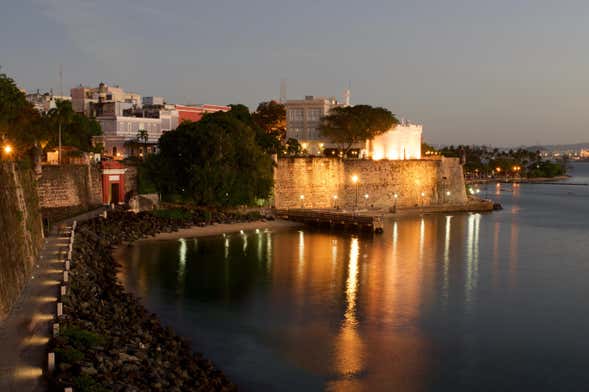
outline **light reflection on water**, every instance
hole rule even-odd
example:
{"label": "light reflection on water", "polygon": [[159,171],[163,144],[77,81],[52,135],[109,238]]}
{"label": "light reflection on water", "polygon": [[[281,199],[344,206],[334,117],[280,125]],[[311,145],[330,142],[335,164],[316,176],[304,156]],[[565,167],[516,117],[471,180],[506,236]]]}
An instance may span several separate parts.
{"label": "light reflection on water", "polygon": [[193,341],[196,349],[212,359],[244,390],[464,390],[578,390],[589,381],[585,366],[589,361],[589,305],[587,301],[589,275],[588,190],[546,185],[521,186],[509,191],[491,184],[484,192],[497,193],[506,210],[491,214],[455,214],[390,220],[381,236],[357,236],[308,230],[247,233],[199,239],[193,248],[186,246],[187,241],[144,242],[126,250],[121,279],[126,286],[143,297],[147,306]]}

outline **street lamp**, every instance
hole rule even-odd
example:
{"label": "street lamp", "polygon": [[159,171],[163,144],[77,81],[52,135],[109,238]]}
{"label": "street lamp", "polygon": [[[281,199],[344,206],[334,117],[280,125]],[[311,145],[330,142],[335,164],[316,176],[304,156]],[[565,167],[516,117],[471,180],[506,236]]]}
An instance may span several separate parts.
{"label": "street lamp", "polygon": [[13,151],[13,149],[11,145],[9,144],[5,144],[3,148],[3,152],[7,155],[10,155]]}
{"label": "street lamp", "polygon": [[366,208],[368,208],[368,200],[369,196],[367,193],[364,195]]}
{"label": "street lamp", "polygon": [[354,210],[356,210],[358,205],[358,183],[359,179],[357,175],[353,175],[352,177],[352,181],[355,185],[355,201]]}
{"label": "street lamp", "polygon": [[337,209],[337,202],[338,196],[336,195],[333,196],[334,204],[334,208]]}
{"label": "street lamp", "polygon": [[304,199],[305,199],[304,195],[301,194],[300,196],[301,208],[301,209],[304,208]]}

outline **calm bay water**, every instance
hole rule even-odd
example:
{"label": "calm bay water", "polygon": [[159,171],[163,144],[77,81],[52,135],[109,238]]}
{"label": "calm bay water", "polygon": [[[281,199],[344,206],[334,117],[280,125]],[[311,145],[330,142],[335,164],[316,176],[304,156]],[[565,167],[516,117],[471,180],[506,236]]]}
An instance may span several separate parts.
{"label": "calm bay water", "polygon": [[[504,185],[498,188],[493,184],[481,190],[504,205],[504,210],[490,214],[454,214],[388,220],[383,236],[358,236],[309,230],[265,231],[195,239],[139,243],[123,252],[125,260],[120,276],[127,288],[143,298],[145,305],[187,338],[245,391],[264,390],[287,391],[313,390],[356,391],[396,390],[403,391],[455,390],[588,390],[589,379],[589,187],[557,185]],[[589,164],[575,164],[571,182],[589,182]]]}

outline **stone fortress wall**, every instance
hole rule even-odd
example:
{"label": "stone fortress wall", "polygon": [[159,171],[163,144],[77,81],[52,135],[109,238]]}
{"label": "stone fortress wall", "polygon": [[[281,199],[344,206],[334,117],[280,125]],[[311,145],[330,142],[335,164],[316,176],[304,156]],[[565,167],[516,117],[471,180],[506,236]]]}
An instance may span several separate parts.
{"label": "stone fortress wall", "polygon": [[32,170],[20,167],[12,162],[0,162],[0,316],[0,320],[4,319],[16,299],[28,280],[43,243],[43,230],[41,216],[38,202],[35,177]]}
{"label": "stone fortress wall", "polygon": [[432,160],[344,160],[336,158],[318,157],[306,157],[302,158],[282,158],[278,160],[275,172],[275,186],[274,195],[275,207],[279,209],[290,208],[332,208],[336,205],[342,208],[353,208],[356,202],[356,186],[351,179],[354,175],[358,176],[358,207],[390,208],[395,205],[394,195],[397,194],[396,205],[401,208],[406,207],[459,205],[467,203],[467,198],[462,168],[457,158],[444,158]]}
{"label": "stone fortress wall", "polygon": [[42,210],[43,216],[52,222],[89,210],[102,204],[102,179],[100,168],[94,164],[89,165],[45,165],[42,170],[42,174],[38,180],[37,189],[39,196],[39,204]]}

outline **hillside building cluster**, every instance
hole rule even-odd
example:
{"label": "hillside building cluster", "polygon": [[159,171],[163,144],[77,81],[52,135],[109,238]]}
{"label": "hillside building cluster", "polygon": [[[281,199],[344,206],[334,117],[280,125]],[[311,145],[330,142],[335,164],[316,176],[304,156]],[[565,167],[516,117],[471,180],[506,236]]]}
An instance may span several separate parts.
{"label": "hillside building cluster", "polygon": [[[100,82],[99,87],[88,87],[80,86],[71,89],[72,106],[75,111],[90,117],[95,117],[102,129],[103,135],[97,142],[102,143],[104,147],[104,153],[118,159],[133,155],[156,152],[158,141],[162,134],[175,128],[183,121],[198,121],[204,114],[220,111],[229,111],[229,106],[207,104],[201,105],[188,105],[170,104],[165,101],[163,97],[153,96],[142,96],[136,93],[127,92],[118,86],[110,86]],[[138,145],[134,144],[140,131],[145,131],[148,139]],[[143,151],[144,145],[148,151]]]}
{"label": "hillside building cluster", "polygon": [[[41,112],[47,112],[56,107],[57,100],[70,100],[74,111],[97,120],[103,130],[103,135],[94,139],[95,144],[103,144],[103,155],[118,159],[157,152],[157,142],[164,133],[174,129],[183,121],[198,121],[207,113],[230,110],[229,106],[208,104],[196,105],[185,105],[168,103],[161,96],[146,96],[126,91],[119,86],[100,83],[97,87],[79,86],[70,89],[70,96],[56,96],[52,92],[44,93],[37,92],[26,94],[27,99]],[[334,108],[350,106],[350,90],[346,90],[343,101],[339,101],[334,97],[306,96],[302,99],[282,99],[286,112],[286,139],[296,139],[301,146],[304,154],[318,156],[340,155],[340,146],[320,134],[320,120]],[[402,119],[401,123],[373,139],[353,144],[348,156],[376,160],[400,160],[421,159],[422,126]],[[141,141],[137,139],[140,134],[144,137]]]}

